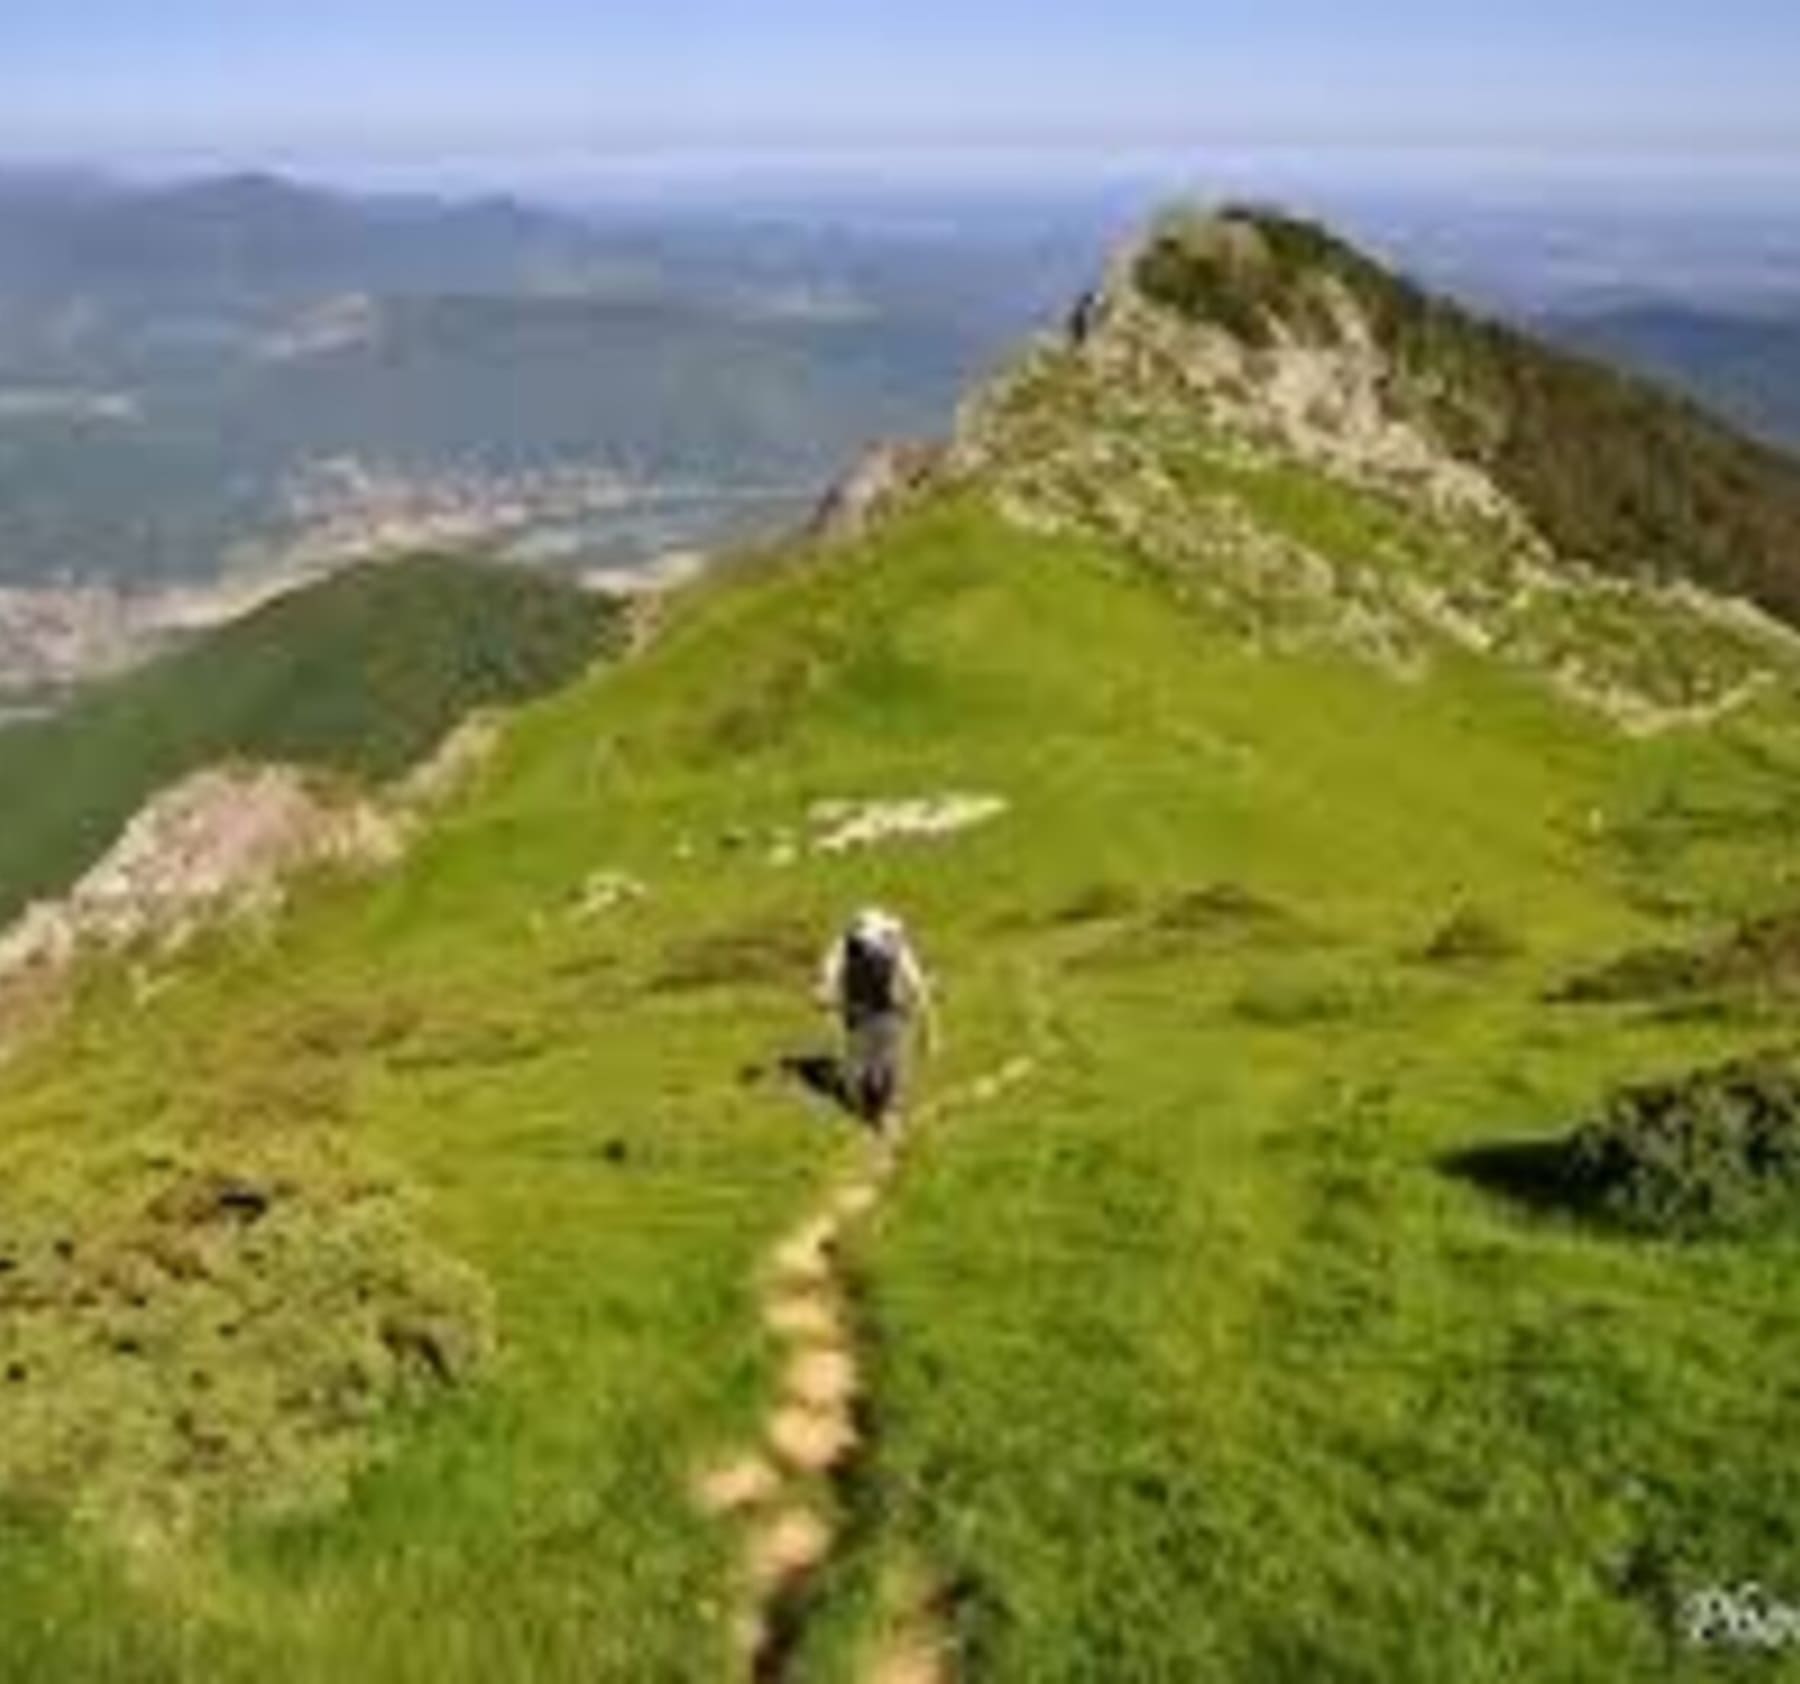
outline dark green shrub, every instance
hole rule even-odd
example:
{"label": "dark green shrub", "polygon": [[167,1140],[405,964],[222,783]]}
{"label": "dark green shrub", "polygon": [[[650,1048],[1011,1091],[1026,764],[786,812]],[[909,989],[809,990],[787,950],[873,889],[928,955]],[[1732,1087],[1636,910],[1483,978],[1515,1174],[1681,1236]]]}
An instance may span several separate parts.
{"label": "dark green shrub", "polygon": [[678,941],[667,948],[649,986],[656,992],[680,993],[720,988],[770,987],[799,988],[809,982],[819,961],[821,943],[816,930],[790,919],[774,918],[714,931]]}
{"label": "dark green shrub", "polygon": [[1332,1023],[1354,1018],[1376,1002],[1376,996],[1361,990],[1345,978],[1309,976],[1277,976],[1252,979],[1236,992],[1228,1005],[1232,1016],[1239,1021],[1260,1028],[1298,1028]]}
{"label": "dark green shrub", "polygon": [[1768,1055],[1700,1071],[1675,1080],[1623,1087],[1609,1096],[1597,1118],[1568,1137],[1559,1159],[1561,1189],[1568,1205],[1642,1233],[1673,1237],[1741,1232],[1800,1215],[1800,1068],[1791,1058]]}
{"label": "dark green shrub", "polygon": [[1291,928],[1294,923],[1282,908],[1233,882],[1220,882],[1185,892],[1164,905],[1155,916],[1155,926],[1163,931],[1196,935],[1227,936]]}
{"label": "dark green shrub", "polygon": [[1790,910],[1743,922],[1721,940],[1691,948],[1655,944],[1628,952],[1596,969],[1572,978],[1557,991],[1554,998],[1570,1003],[1670,1002],[1708,994],[1727,997],[1785,994],[1800,990],[1800,912]]}
{"label": "dark green shrub", "polygon": [[1584,1004],[1660,1001],[1692,994],[1705,986],[1709,970],[1703,957],[1685,949],[1663,945],[1653,945],[1631,951],[1597,969],[1572,978],[1556,991],[1554,998],[1565,1003]]}
{"label": "dark green shrub", "polygon": [[1490,916],[1474,908],[1465,907],[1457,910],[1433,935],[1421,950],[1420,957],[1427,963],[1451,965],[1479,965],[1497,963],[1517,955],[1521,947],[1516,937]]}
{"label": "dark green shrub", "polygon": [[1104,969],[1158,964],[1212,950],[1224,952],[1263,947],[1285,949],[1306,945],[1311,938],[1306,926],[1283,908],[1236,883],[1219,882],[1181,892],[1110,930],[1100,942],[1071,962],[1078,969]]}
{"label": "dark green shrub", "polygon": [[1140,903],[1139,893],[1129,885],[1103,880],[1092,883],[1077,891],[1058,907],[1052,915],[1052,921],[1057,924],[1070,925],[1104,922],[1130,916],[1138,910]]}
{"label": "dark green shrub", "polygon": [[1800,912],[1788,910],[1741,924],[1717,955],[1715,966],[1723,980],[1765,991],[1785,991],[1800,988]]}
{"label": "dark green shrub", "polygon": [[1145,296],[1193,320],[1217,326],[1248,345],[1261,348],[1273,343],[1274,334],[1268,312],[1242,265],[1232,263],[1221,253],[1200,249],[1174,236],[1154,240],[1138,260],[1135,282]]}

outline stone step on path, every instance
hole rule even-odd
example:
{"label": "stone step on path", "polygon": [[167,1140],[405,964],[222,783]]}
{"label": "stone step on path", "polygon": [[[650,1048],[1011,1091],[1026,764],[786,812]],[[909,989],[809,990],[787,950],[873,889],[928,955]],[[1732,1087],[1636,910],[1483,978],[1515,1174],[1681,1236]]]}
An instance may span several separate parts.
{"label": "stone step on path", "polygon": [[[758,1306],[763,1326],[783,1349],[778,1392],[765,1415],[761,1445],[737,1453],[699,1474],[693,1498],[705,1513],[742,1524],[741,1603],[735,1626],[738,1661],[749,1684],[779,1684],[797,1639],[804,1596],[841,1542],[837,1522],[825,1505],[829,1482],[844,1477],[867,1448],[859,1419],[866,1383],[841,1255],[845,1237],[879,1210],[899,1167],[897,1147],[884,1144],[864,1169],[834,1187],[771,1249],[759,1287]],[[868,1684],[948,1684],[956,1677],[953,1643],[925,1602],[910,1615],[867,1669]],[[914,1119],[908,1135],[952,1107],[991,1101],[1030,1075],[1033,1062],[1019,1057],[931,1104]]]}
{"label": "stone step on path", "polygon": [[958,1671],[955,1662],[955,1641],[935,1597],[924,1593],[902,1608],[898,1624],[881,1645],[864,1673],[865,1684],[951,1684]]}

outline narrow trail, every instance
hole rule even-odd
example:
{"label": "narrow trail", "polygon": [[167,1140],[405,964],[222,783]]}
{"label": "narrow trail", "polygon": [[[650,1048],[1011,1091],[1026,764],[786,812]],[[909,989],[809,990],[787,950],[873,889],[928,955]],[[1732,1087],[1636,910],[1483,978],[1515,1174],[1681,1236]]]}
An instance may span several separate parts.
{"label": "narrow trail", "polygon": [[[771,1250],[760,1274],[756,1300],[761,1322],[782,1350],[777,1393],[764,1415],[761,1443],[721,1461],[696,1480],[694,1496],[703,1511],[742,1529],[739,1599],[733,1634],[742,1676],[750,1684],[782,1684],[813,1612],[811,1588],[847,1542],[834,1490],[852,1481],[869,1451],[866,1337],[855,1321],[844,1256],[845,1241],[878,1212],[894,1188],[902,1149],[947,1111],[991,1101],[1030,1076],[1035,1062],[1020,1056],[940,1097],[914,1114],[900,1145],[881,1145],[861,1169],[834,1184]],[[896,1629],[863,1672],[864,1684],[951,1684],[957,1674],[953,1646],[928,1593],[902,1611]]]}

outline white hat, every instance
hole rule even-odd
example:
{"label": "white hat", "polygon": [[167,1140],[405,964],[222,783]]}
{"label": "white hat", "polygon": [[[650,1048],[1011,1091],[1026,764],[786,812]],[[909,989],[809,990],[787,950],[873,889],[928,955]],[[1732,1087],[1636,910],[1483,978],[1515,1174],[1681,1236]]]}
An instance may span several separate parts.
{"label": "white hat", "polygon": [[898,917],[878,907],[862,908],[851,921],[850,932],[852,937],[862,943],[881,948],[898,946],[904,938],[904,925]]}

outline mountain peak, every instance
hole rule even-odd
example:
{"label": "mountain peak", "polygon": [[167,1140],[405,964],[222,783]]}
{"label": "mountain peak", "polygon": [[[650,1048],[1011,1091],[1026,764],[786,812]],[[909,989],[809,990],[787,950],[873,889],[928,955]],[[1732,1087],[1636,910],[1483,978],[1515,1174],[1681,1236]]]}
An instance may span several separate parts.
{"label": "mountain peak", "polygon": [[1149,307],[1187,324],[1223,333],[1248,348],[1268,350],[1283,342],[1332,343],[1360,327],[1359,298],[1411,287],[1325,227],[1259,204],[1226,204],[1212,209],[1187,204],[1169,207],[1115,254],[1100,285],[1079,303],[1070,325],[1077,342],[1103,330],[1119,313]]}
{"label": "mountain peak", "polygon": [[1102,407],[1122,406],[1146,423],[1153,411],[1169,439],[1191,449],[1223,441],[1260,456],[1297,463],[1370,490],[1504,527],[1515,540],[1528,538],[1532,522],[1474,454],[1461,452],[1421,407],[1406,401],[1384,330],[1394,299],[1424,296],[1324,229],[1264,208],[1229,205],[1216,211],[1171,208],[1111,260],[1102,283],[1076,306],[1065,343],[1040,351],[971,405],[963,432],[964,456],[986,461],[1011,449],[994,438],[988,420],[1014,412],[1013,398],[1059,369],[1089,385]]}
{"label": "mountain peak", "polygon": [[156,191],[148,197],[149,205],[166,215],[171,208],[205,211],[222,215],[279,217],[300,215],[312,216],[344,208],[344,202],[333,194],[269,171],[245,170],[199,178]]}
{"label": "mountain peak", "polygon": [[1141,557],[1258,645],[1330,644],[1415,674],[1447,646],[1498,656],[1638,729],[1688,722],[1742,705],[1792,665],[1792,627],[1800,616],[1800,463],[1736,434],[1686,401],[1483,318],[1400,277],[1327,230],[1270,210],[1233,206],[1214,212],[1171,210],[1115,258],[1060,340],[1041,344],[964,406],[949,472],[988,491],[1017,523],[1102,538]]}
{"label": "mountain peak", "polygon": [[1185,208],[1165,212],[1131,256],[1131,278],[1141,295],[1191,320],[1210,321],[1254,345],[1267,346],[1283,338],[1332,341],[1356,321],[1356,306],[1378,305],[1403,295],[1416,303],[1424,295],[1323,226],[1262,206],[1232,205],[1211,213]]}
{"label": "mountain peak", "polygon": [[1206,347],[1248,398],[1251,424],[1273,418],[1300,455],[1346,457],[1318,428],[1292,426],[1295,378],[1303,392],[1329,366],[1359,401],[1333,409],[1330,392],[1306,394],[1314,418],[1341,444],[1367,434],[1375,414],[1427,443],[1430,455],[1478,475],[1562,558],[1625,578],[1691,582],[1748,600],[1793,624],[1800,616],[1800,461],[1740,434],[1686,399],[1598,362],[1569,353],[1418,286],[1323,227],[1266,208],[1235,206],[1211,213],[1171,210],[1119,264],[1078,329]]}

